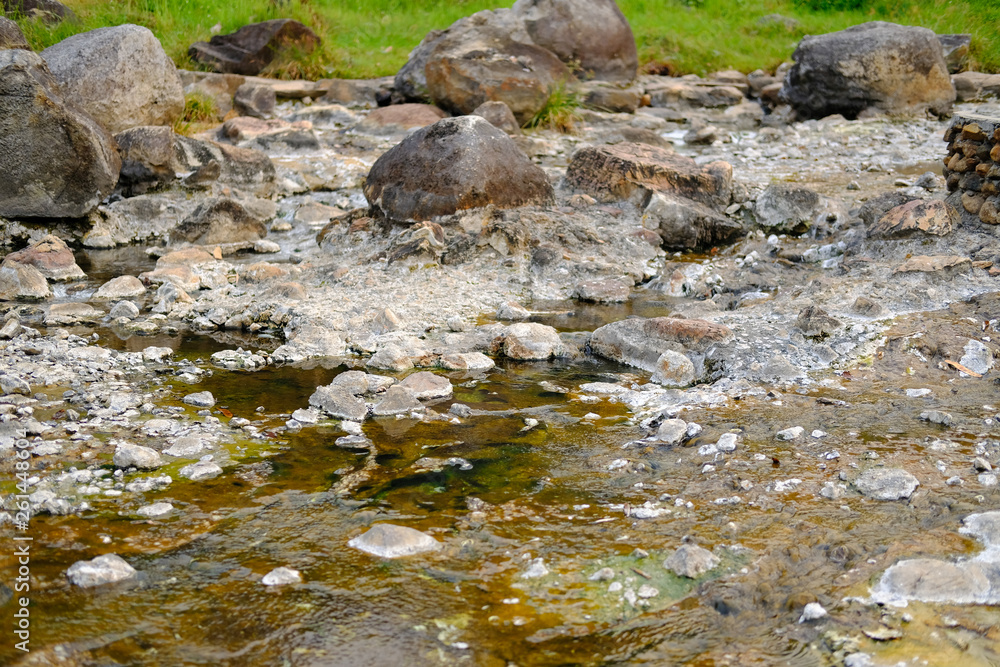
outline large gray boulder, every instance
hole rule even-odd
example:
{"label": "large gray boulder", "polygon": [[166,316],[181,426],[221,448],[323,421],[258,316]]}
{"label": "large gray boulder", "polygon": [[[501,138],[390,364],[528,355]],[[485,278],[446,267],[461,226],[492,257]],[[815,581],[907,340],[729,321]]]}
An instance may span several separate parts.
{"label": "large gray boulder", "polygon": [[41,217],[50,218],[85,216],[114,190],[121,164],[112,137],[92,117],[66,102],[43,59],[37,54],[23,50],[0,50],[0,175],[0,217],[11,218]]}
{"label": "large gray boulder", "polygon": [[929,29],[882,22],[870,22],[832,33],[804,37],[793,55],[795,63],[786,77],[780,95],[801,117],[816,118],[839,113],[851,119],[869,107],[891,114],[923,113],[928,110],[938,115],[949,113],[956,96],[937,35]]}
{"label": "large gray boulder", "polygon": [[44,50],[42,55],[67,97],[73,100],[113,134],[140,125],[172,125],[182,114],[184,107],[183,89],[175,66],[151,31],[141,26],[127,24],[97,29],[72,36]]}
{"label": "large gray boulder", "polygon": [[417,131],[380,157],[373,166],[364,185],[364,193],[371,206],[380,210],[388,218],[399,221],[422,221],[461,210],[492,205],[498,208],[510,208],[524,205],[549,203],[553,197],[553,190],[544,172],[527,158],[509,137],[478,115],[444,119]]}
{"label": "large gray boulder", "polygon": [[629,23],[613,0],[518,0],[511,10],[523,20],[526,29],[535,44],[554,52],[564,63],[575,63],[584,77],[610,81],[630,81],[635,78],[638,65],[637,49]]}
{"label": "large gray boulder", "polygon": [[450,52],[460,52],[465,44],[477,44],[486,48],[497,45],[511,43],[527,44],[531,42],[522,21],[508,9],[484,10],[458,20],[445,30],[430,31],[411,53],[407,62],[396,75],[394,82],[395,91],[410,101],[431,101],[425,69],[429,63]]}

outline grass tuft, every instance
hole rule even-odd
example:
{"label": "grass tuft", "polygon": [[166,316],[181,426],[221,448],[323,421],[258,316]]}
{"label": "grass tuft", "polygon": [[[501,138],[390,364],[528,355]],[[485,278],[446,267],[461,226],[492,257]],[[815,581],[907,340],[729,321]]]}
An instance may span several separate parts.
{"label": "grass tuft", "polygon": [[576,93],[570,90],[565,83],[561,83],[553,89],[544,107],[523,127],[527,129],[550,129],[564,133],[572,133],[578,116],[577,111],[580,101]]}
{"label": "grass tuft", "polygon": [[185,95],[185,106],[182,115],[174,124],[173,128],[176,133],[188,136],[201,129],[215,124],[218,118],[218,111],[216,103],[212,97],[198,93],[190,93]]}

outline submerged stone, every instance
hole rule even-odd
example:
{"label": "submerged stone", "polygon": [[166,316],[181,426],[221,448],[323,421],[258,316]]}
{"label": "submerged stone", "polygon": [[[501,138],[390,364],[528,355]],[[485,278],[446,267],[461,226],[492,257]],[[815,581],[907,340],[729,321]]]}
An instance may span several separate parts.
{"label": "submerged stone", "polygon": [[363,534],[352,539],[348,542],[349,546],[373,555],[385,558],[396,558],[441,550],[442,546],[439,542],[430,536],[412,528],[390,524],[376,524]]}
{"label": "submerged stone", "polygon": [[720,565],[720,559],[711,552],[701,547],[691,544],[685,544],[664,561],[664,567],[678,576],[690,578],[696,578]]}
{"label": "submerged stone", "polygon": [[872,468],[862,473],[853,483],[854,487],[862,494],[877,500],[885,500],[889,501],[909,498],[919,484],[918,479],[905,470],[897,468]]}
{"label": "submerged stone", "polygon": [[79,561],[70,566],[66,572],[67,578],[71,584],[81,587],[91,587],[118,582],[134,578],[137,574],[136,570],[123,559],[115,554],[105,554],[88,561]]}

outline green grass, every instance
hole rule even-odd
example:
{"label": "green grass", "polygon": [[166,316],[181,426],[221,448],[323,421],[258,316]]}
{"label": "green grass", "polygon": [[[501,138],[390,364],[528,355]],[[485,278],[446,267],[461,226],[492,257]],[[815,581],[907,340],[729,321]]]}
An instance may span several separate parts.
{"label": "green grass", "polygon": [[[940,33],[968,32],[973,35],[971,54],[973,67],[990,72],[1000,71],[1000,3],[995,0],[620,0],[619,5],[633,27],[642,64],[653,64],[653,69],[702,74],[729,67],[746,72],[759,68],[770,70],[791,57],[796,43],[806,34],[821,34],[875,19],[928,27]],[[272,67],[268,74],[281,77],[328,77],[365,78],[393,74],[404,64],[410,51],[430,29],[447,27],[455,20],[479,10],[511,5],[510,0],[455,0],[443,4],[426,0],[290,0],[279,8],[267,0],[63,0],[81,19],[80,23],[54,26],[19,18],[31,45],[40,50],[74,33],[108,25],[135,23],[151,28],[179,67],[194,68],[186,53],[191,42],[208,39],[217,23],[226,34],[247,23],[282,17],[295,18],[313,27],[324,41],[320,50],[304,58],[288,58]],[[758,19],[773,12],[797,20],[798,26],[758,25]]]}
{"label": "green grass", "polygon": [[539,128],[550,129],[566,133],[573,131],[575,122],[578,118],[577,110],[580,101],[577,96],[563,84],[559,84],[552,91],[544,107],[524,126],[528,129],[535,129]]}

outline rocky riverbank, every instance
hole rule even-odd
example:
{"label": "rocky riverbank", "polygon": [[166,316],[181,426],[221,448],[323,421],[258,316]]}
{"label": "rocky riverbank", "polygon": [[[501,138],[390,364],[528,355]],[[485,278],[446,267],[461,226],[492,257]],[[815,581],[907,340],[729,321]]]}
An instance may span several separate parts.
{"label": "rocky riverbank", "polygon": [[[582,83],[588,106],[573,110],[573,132],[521,131],[525,111],[448,88],[441,72],[469,66],[468,46],[506,20],[537,29],[538,16],[481,15],[425,42],[413,58],[438,58],[426,82],[447,88],[450,116],[428,103],[376,105],[407,89],[397,81],[309,85],[277,102],[279,86],[230,74],[178,74],[172,92],[198,87],[253,115],[236,116],[192,138],[134,117],[126,104],[84,110],[62,99],[56,57],[0,49],[0,79],[48,96],[51,120],[80,128],[71,138],[95,150],[91,171],[56,175],[80,188],[60,190],[63,199],[4,197],[3,241],[11,249],[0,267],[0,470],[10,481],[0,522],[32,526],[47,554],[37,593],[48,612],[90,586],[162,601],[177,591],[198,600],[231,577],[242,603],[255,598],[257,588],[339,596],[331,583],[349,572],[357,579],[359,613],[413,627],[376,606],[363,591],[385,584],[367,557],[402,560],[401,586],[434,600],[428,608],[407,598],[399,604],[420,619],[414,635],[387,629],[392,652],[418,648],[429,662],[531,660],[519,648],[526,641],[543,646],[537,664],[566,660],[573,636],[610,661],[616,650],[600,634],[655,618],[658,632],[723,665],[808,651],[812,660],[876,665],[882,644],[907,636],[910,656],[926,645],[907,625],[943,622],[934,607],[898,614],[891,606],[954,604],[952,627],[975,633],[978,621],[961,605],[995,603],[995,466],[1000,464],[992,399],[1000,246],[985,210],[991,193],[992,129],[1000,110],[993,100],[950,105],[946,75],[916,116],[896,117],[893,96],[869,96],[857,119],[821,114],[795,100],[806,82],[723,71],[710,79],[629,76],[626,83]],[[52,638],[33,665],[69,653],[77,665],[104,656],[124,611],[108,602],[109,628],[92,648]],[[721,638],[702,654],[675,616],[722,626]],[[662,640],[637,648],[647,659],[680,660]],[[152,51],[149,35],[133,26],[115,39]],[[541,32],[506,47],[542,58]],[[318,611],[314,621],[334,636],[321,650],[337,650],[345,640]],[[149,628],[167,662],[188,658]],[[462,590],[467,610],[422,578]],[[926,45],[929,31],[877,33]],[[267,641],[268,657],[302,645]],[[823,84],[857,92],[857,79]],[[945,560],[985,546],[972,561]]]}

